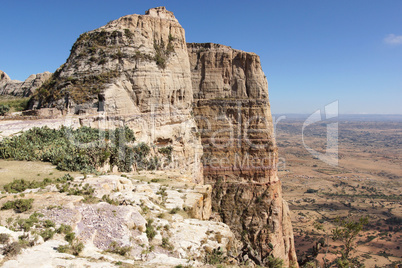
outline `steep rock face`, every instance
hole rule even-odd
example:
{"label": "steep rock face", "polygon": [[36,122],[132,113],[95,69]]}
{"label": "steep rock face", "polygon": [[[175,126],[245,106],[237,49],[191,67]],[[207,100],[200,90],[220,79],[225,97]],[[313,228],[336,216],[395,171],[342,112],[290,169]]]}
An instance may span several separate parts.
{"label": "steep rock face", "polygon": [[146,15],[129,15],[110,22],[101,28],[82,34],[73,46],[67,62],[60,67],[49,81],[35,97],[34,107],[54,107],[76,113],[80,111],[89,113],[91,108],[111,114],[129,114],[150,112],[153,108],[157,111],[170,113],[190,111],[192,99],[191,76],[189,69],[184,30],[174,17],[172,13],[161,7],[146,11]]}
{"label": "steep rock face", "polygon": [[[267,264],[267,257],[271,255],[284,259],[285,265],[296,263],[296,258],[288,207],[282,197],[281,183],[278,178],[276,165],[278,160],[268,96],[268,85],[257,55],[236,50],[217,44],[186,44],[184,31],[172,13],[161,7],[151,9],[144,15],[129,15],[113,21],[98,29],[82,34],[73,46],[69,58],[34,95],[30,103],[31,108],[56,108],[68,115],[78,114],[81,125],[104,128],[113,128],[123,124],[133,129],[138,140],[161,147],[173,145],[172,167],[191,173],[196,183],[212,184],[212,206],[243,242],[241,258],[248,258],[259,264]],[[203,219],[208,218],[210,205],[199,198],[199,208],[192,213]]]}
{"label": "steep rock face", "polygon": [[52,73],[48,72],[30,75],[25,81],[11,80],[9,76],[4,72],[0,70],[0,95],[10,95],[18,97],[29,97],[34,93],[37,88],[41,87],[43,83],[51,77]]}
{"label": "steep rock face", "polygon": [[82,120],[83,124],[108,128],[124,124],[135,130],[137,140],[162,147],[170,145],[174,147],[172,167],[185,169],[195,175],[195,181],[202,182],[202,170],[199,160],[202,153],[200,141],[196,134],[196,124],[191,115],[193,96],[191,82],[191,75],[187,52],[184,30],[172,14],[163,7],[147,10],[146,15],[129,15],[110,22],[101,28],[82,34],[73,46],[67,62],[60,67],[48,82],[39,89],[30,102],[31,108],[54,107],[68,114],[78,114],[97,115],[102,112],[102,116]]}
{"label": "steep rock face", "polygon": [[194,96],[194,112],[202,140],[204,155],[203,154],[204,179],[206,183],[213,185],[213,207],[244,243],[242,250],[244,259],[246,255],[258,264],[267,264],[267,256],[272,255],[283,259],[286,265],[293,264],[297,265],[293,236],[288,207],[286,203],[282,198],[281,183],[277,176],[277,166],[278,158],[268,97],[268,85],[260,64],[260,58],[255,54],[236,50],[220,45],[207,43],[205,44],[188,44],[188,50],[192,74],[192,81]]}

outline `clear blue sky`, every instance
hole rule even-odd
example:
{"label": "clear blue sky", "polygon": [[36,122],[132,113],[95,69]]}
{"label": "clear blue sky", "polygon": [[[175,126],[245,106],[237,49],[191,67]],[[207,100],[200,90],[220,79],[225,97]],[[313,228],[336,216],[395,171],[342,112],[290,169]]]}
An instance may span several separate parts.
{"label": "clear blue sky", "polygon": [[311,113],[333,101],[339,100],[339,113],[402,114],[402,0],[295,0],[235,1],[158,1],[116,0],[112,1],[92,0],[72,0],[66,1],[44,0],[1,1],[0,12],[1,37],[0,46],[0,69],[6,72],[12,79],[25,80],[30,74],[48,71],[54,72],[68,57],[70,48],[81,33],[100,27],[110,21],[128,14],[143,14],[147,9],[163,5],[173,12],[186,31],[187,42],[213,42],[228,45],[234,48],[257,53],[261,58],[263,69],[268,78],[270,98],[273,113]]}

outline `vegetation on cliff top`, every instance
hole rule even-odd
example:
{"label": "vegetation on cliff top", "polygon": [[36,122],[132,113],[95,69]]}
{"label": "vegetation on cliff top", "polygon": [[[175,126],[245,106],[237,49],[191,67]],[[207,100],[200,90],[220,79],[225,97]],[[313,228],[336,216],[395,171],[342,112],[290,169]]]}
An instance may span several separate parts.
{"label": "vegetation on cliff top", "polygon": [[[53,163],[59,170],[71,171],[92,172],[108,163],[112,166],[117,166],[120,172],[131,172],[133,164],[137,165],[137,169],[143,169],[154,170],[161,166],[161,159],[156,156],[149,156],[150,151],[150,147],[144,143],[134,144],[135,139],[133,131],[127,127],[120,128],[109,131],[105,131],[88,127],[82,127],[76,130],[66,127],[62,127],[58,130],[43,127],[41,128],[33,128],[17,136],[6,138],[0,142],[0,158],[5,159],[22,160],[33,161],[38,160]],[[161,155],[166,155],[170,160],[171,150],[167,149],[161,149]]]}
{"label": "vegetation on cliff top", "polygon": [[64,67],[63,65],[59,70],[54,73],[51,78],[44,83],[32,96],[32,100],[39,101],[42,107],[45,107],[49,104],[63,98],[71,99],[74,102],[78,104],[88,102],[95,99],[99,93],[101,93],[105,86],[120,74],[115,70],[111,70],[96,74],[86,75],[80,78],[69,77],[65,78],[60,76],[60,72]]}
{"label": "vegetation on cliff top", "polygon": [[[105,66],[109,61],[124,59],[130,61],[153,61],[162,69],[166,69],[166,63],[169,57],[174,51],[173,43],[174,39],[170,34],[166,45],[163,39],[154,42],[154,55],[147,54],[137,50],[133,53],[129,53],[122,51],[121,47],[132,45],[134,34],[128,29],[111,31],[101,30],[81,34],[72,47],[69,59],[53,74],[51,78],[38,88],[32,97],[32,101],[38,101],[40,107],[47,107],[51,104],[66,97],[66,102],[71,101],[77,104],[87,103],[96,99],[98,94],[103,92],[107,84],[111,83],[114,79],[120,75],[117,66],[99,72],[86,72],[79,69],[80,63],[84,63],[91,66],[94,64]],[[66,76],[62,74],[67,68],[74,69],[75,76]]]}

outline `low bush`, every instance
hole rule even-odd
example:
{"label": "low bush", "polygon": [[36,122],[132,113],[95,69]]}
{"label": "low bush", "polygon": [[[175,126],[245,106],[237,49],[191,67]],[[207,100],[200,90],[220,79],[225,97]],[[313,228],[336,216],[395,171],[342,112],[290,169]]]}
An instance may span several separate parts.
{"label": "low bush", "polygon": [[9,112],[10,108],[8,105],[0,104],[0,116],[4,116],[5,115]]}
{"label": "low bush", "polygon": [[168,212],[171,214],[175,214],[181,210],[179,207],[177,207],[172,209]]}
{"label": "low bush", "polygon": [[109,246],[107,252],[118,254],[122,256],[125,256],[132,248],[133,247],[127,246],[119,246],[117,242],[113,241],[109,244]]}
{"label": "low bush", "polygon": [[272,256],[269,256],[268,259],[268,267],[273,268],[282,268],[284,267],[283,260],[279,258],[276,258]]}
{"label": "low bush", "polygon": [[49,220],[45,220],[43,224],[45,228],[55,227],[55,223],[53,221]]}
{"label": "low bush", "polygon": [[16,221],[17,225],[18,228],[22,230],[26,232],[27,232],[34,226],[40,222],[39,218],[38,217],[43,215],[38,213],[33,213],[29,218],[25,219],[19,219]]}
{"label": "low bush", "polygon": [[43,231],[39,233],[41,237],[42,236],[44,240],[45,241],[46,241],[52,238],[53,238],[53,237],[55,233],[56,232],[51,229],[44,229]]}
{"label": "low bush", "polygon": [[146,229],[146,234],[149,240],[151,240],[156,236],[156,232],[153,225],[152,226],[153,220],[154,219],[149,219],[147,220]]}
{"label": "low bush", "polygon": [[172,156],[173,148],[172,146],[167,146],[165,147],[160,148],[159,147],[158,152],[162,154],[166,157],[167,157],[168,161],[171,161],[172,160]]}
{"label": "low bush", "polygon": [[68,225],[62,224],[61,224],[59,228],[55,231],[60,234],[62,233],[67,234],[72,232],[72,227]]}
{"label": "low bush", "polygon": [[[158,157],[153,157],[149,158],[150,148],[147,144],[143,143],[133,146],[132,143],[135,139],[133,131],[127,127],[118,128],[112,131],[104,131],[88,127],[82,127],[78,129],[74,129],[66,127],[62,127],[58,130],[43,127],[41,128],[33,128],[17,136],[3,139],[0,143],[0,158],[5,159],[32,161],[38,160],[52,163],[60,170],[70,171],[93,172],[99,167],[103,166],[107,161],[113,166],[117,166],[120,172],[130,172],[134,163],[136,163],[138,169],[156,169],[160,166]],[[20,192],[27,188],[38,187],[43,187],[44,185],[34,182],[29,182],[18,180],[13,183],[8,185],[6,191],[15,192]],[[164,149],[163,154],[168,153],[169,149]]]}
{"label": "low bush", "polygon": [[1,209],[3,210],[14,209],[17,213],[21,213],[27,211],[32,208],[32,204],[34,200],[35,199],[18,199],[14,201],[8,201],[3,205]]}
{"label": "low bush", "polygon": [[111,198],[110,197],[109,195],[106,195],[102,196],[102,201],[106,202],[112,205],[118,206],[119,204],[119,202],[118,201]]}
{"label": "low bush", "polygon": [[307,189],[306,193],[315,193],[319,191],[314,189],[308,188],[310,189]]}
{"label": "low bush", "polygon": [[70,232],[65,235],[65,240],[71,244],[74,240],[75,238],[75,234],[74,232]]}
{"label": "low bush", "polygon": [[19,242],[12,242],[12,243],[5,245],[3,249],[3,255],[8,256],[13,256],[18,255],[21,251],[23,247],[22,246]]}
{"label": "low bush", "polygon": [[175,248],[170,244],[169,239],[170,238],[164,237],[163,236],[162,241],[161,247],[166,249],[168,250],[172,250]]}
{"label": "low bush", "polygon": [[71,254],[77,256],[81,253],[84,248],[84,244],[76,239],[74,239],[66,245],[62,245],[57,248],[57,251],[61,253],[66,253]]}

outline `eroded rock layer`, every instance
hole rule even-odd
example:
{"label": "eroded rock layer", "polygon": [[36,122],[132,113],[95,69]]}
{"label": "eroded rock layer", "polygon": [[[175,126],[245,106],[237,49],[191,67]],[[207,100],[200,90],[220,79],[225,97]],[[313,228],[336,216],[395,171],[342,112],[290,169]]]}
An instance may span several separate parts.
{"label": "eroded rock layer", "polygon": [[148,10],[145,15],[129,15],[113,21],[98,29],[82,34],[73,46],[69,58],[34,95],[30,102],[31,108],[57,108],[64,115],[79,115],[80,124],[94,127],[107,128],[125,125],[133,129],[138,141],[162,147],[169,145],[173,146],[172,167],[192,174],[195,182],[213,185],[212,206],[243,242],[242,254],[238,256],[244,260],[251,259],[258,264],[267,265],[268,255],[283,259],[286,266],[296,262],[292,231],[288,207],[283,199],[276,166],[278,158],[268,97],[268,85],[260,64],[260,59],[256,54],[248,53],[217,44],[186,44],[184,31],[172,13],[160,7]]}
{"label": "eroded rock layer", "polygon": [[9,95],[17,97],[28,97],[32,95],[45,81],[51,77],[52,73],[48,72],[30,75],[25,81],[11,80],[9,76],[4,72],[0,70],[0,95]]}
{"label": "eroded rock layer", "polygon": [[203,157],[204,177],[205,183],[212,184],[214,188],[213,195],[213,207],[221,216],[223,221],[229,225],[243,242],[242,258],[250,258],[258,264],[267,264],[269,254],[283,259],[286,265],[297,262],[294,247],[293,235],[287,203],[282,198],[281,183],[277,176],[277,166],[278,158],[268,97],[268,88],[267,81],[261,67],[259,57],[255,54],[236,50],[220,45],[207,43],[205,44],[188,44],[188,49],[192,74],[192,81],[194,96],[194,113],[201,136],[204,153]]}
{"label": "eroded rock layer", "polygon": [[149,9],[145,15],[128,15],[110,22],[104,26],[81,35],[72,47],[70,57],[53,75],[51,79],[39,89],[30,102],[31,108],[57,108],[65,114],[75,114],[87,116],[80,122],[93,127],[110,128],[126,125],[134,130],[137,140],[160,147],[173,146],[172,168],[182,169],[192,173],[195,181],[202,182],[202,170],[199,160],[202,153],[200,141],[196,134],[196,124],[191,114],[193,97],[190,71],[184,30],[171,12],[162,7]]}

